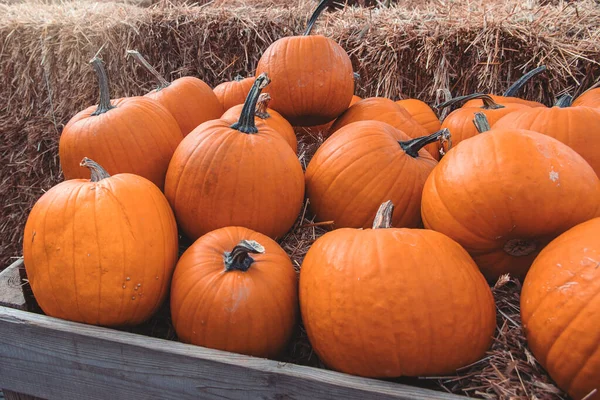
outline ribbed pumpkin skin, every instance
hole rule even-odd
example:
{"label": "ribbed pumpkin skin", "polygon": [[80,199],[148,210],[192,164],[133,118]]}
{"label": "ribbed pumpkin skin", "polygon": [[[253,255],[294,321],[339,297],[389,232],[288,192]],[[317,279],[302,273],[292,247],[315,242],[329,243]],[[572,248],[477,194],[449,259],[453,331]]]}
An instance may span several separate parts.
{"label": "ribbed pumpkin skin", "polygon": [[600,88],[595,88],[584,93],[578,97],[573,101],[572,106],[583,106],[596,108],[600,108]]}
{"label": "ribbed pumpkin skin", "polygon": [[390,228],[373,230],[337,229],[325,234],[313,244],[302,263],[299,294],[302,319],[313,348],[325,364],[338,371],[368,377],[429,376],[450,373],[483,357],[491,343],[496,325],[494,300],[490,288],[470,257],[457,243],[434,231]]}
{"label": "ribbed pumpkin skin", "polygon": [[[297,140],[295,132],[291,124],[276,111],[269,108],[267,110],[270,118],[264,119],[256,116],[255,121],[259,130],[262,122],[280,134],[290,146],[295,154],[297,151]],[[219,118],[232,124],[238,121],[244,105],[242,104],[230,108]]]}
{"label": "ribbed pumpkin skin", "polygon": [[377,121],[362,121],[347,125],[336,132],[322,144],[311,160],[306,170],[306,187],[310,208],[319,221],[333,221],[336,228],[349,227],[358,228],[371,226],[378,208],[382,202],[390,200],[396,205],[392,222],[394,227],[416,227],[421,223],[420,212],[421,192],[426,179],[437,163],[426,150],[421,149],[416,159],[405,153],[398,142],[412,139],[389,124]]}
{"label": "ribbed pumpkin skin", "polygon": [[178,223],[188,237],[194,240],[207,232],[227,226],[244,226],[274,238],[280,237],[290,229],[299,214],[304,199],[304,183],[302,167],[296,155],[280,134],[265,126],[256,134],[246,134],[230,128],[231,123],[221,120],[212,120],[199,126],[183,140],[173,155],[166,177],[165,193],[175,213]]}
{"label": "ribbed pumpkin skin", "polygon": [[284,37],[271,44],[262,55],[257,66],[256,75],[266,72],[271,79],[271,84],[263,90],[273,97],[269,107],[281,113],[293,126],[314,126],[332,121],[348,108],[354,92],[354,77],[351,61],[344,49],[331,39],[320,35]]}
{"label": "ribbed pumpkin skin", "polygon": [[[539,102],[535,101],[527,100],[517,97],[505,96],[489,94],[495,103],[506,105],[507,104],[514,104],[525,105],[529,107],[546,107],[545,105]],[[483,106],[483,101],[480,99],[474,99],[468,101],[464,103],[463,108],[474,107],[479,107]]]}
{"label": "ribbed pumpkin skin", "polygon": [[[260,357],[272,358],[280,354],[291,337],[296,323],[298,312],[297,277],[291,262],[284,250],[273,240],[261,234],[242,227],[226,227],[209,233],[197,240],[182,256],[176,267],[171,288],[171,312],[174,326],[180,340],[201,346]],[[225,252],[229,252],[243,239],[256,241],[265,248],[265,254],[250,254],[254,261],[247,271],[225,271],[223,257]]]}
{"label": "ribbed pumpkin skin", "polygon": [[[324,138],[329,136],[331,132],[331,128],[335,121],[334,120],[324,124],[307,127],[303,128],[311,134],[322,134]],[[350,107],[358,102],[362,100],[359,96],[353,95],[351,102],[349,106]]]}
{"label": "ribbed pumpkin skin", "polygon": [[417,99],[405,99],[396,101],[397,104],[401,106],[420,124],[422,125],[429,134],[439,131],[441,128],[441,122],[435,113],[427,103]]}
{"label": "ribbed pumpkin skin", "polygon": [[185,136],[200,124],[209,120],[216,119],[220,117],[224,110],[221,104],[211,88],[206,83],[199,79],[194,77],[182,77],[171,82],[170,85],[159,90],[154,90],[145,95],[155,100],[163,106],[174,116],[178,123],[183,136]]}
{"label": "ribbed pumpkin skin", "polygon": [[600,259],[600,218],[595,218],[574,227],[553,240],[537,257],[525,279],[521,296],[521,316],[529,346],[540,363],[548,372],[554,381],[574,399],[579,400],[596,389],[596,394],[588,398],[595,400],[600,399],[600,351],[598,347],[600,340],[600,269],[597,264]]}
{"label": "ribbed pumpkin skin", "polygon": [[47,315],[68,320],[104,326],[126,326],[139,324],[150,317],[159,307],[166,295],[178,253],[178,235],[175,219],[166,199],[156,186],[144,178],[131,174],[119,174],[95,183],[79,179],[62,182],[45,193],[33,207],[25,226],[23,255],[28,278],[37,302]]}
{"label": "ribbed pumpkin skin", "polygon": [[96,111],[97,106],[92,106],[76,114],[63,129],[59,143],[59,157],[65,179],[82,179],[89,178],[89,171],[79,165],[83,157],[88,157],[99,163],[109,174],[132,173],[147,178],[162,189],[168,164],[183,136],[176,120],[166,109],[154,100],[146,97],[133,97],[110,101],[115,108],[96,116],[90,115]]}
{"label": "ribbed pumpkin skin", "polygon": [[600,176],[600,110],[587,107],[550,107],[527,109],[512,113],[502,118],[494,124],[492,128],[505,129],[514,128],[532,130],[552,137],[564,143],[573,149],[585,159],[593,168],[596,174]]}
{"label": "ribbed pumpkin skin", "polygon": [[234,106],[244,103],[249,92],[255,80],[255,77],[250,77],[242,79],[224,82],[216,86],[213,90],[214,94],[216,95],[222,106],[223,110],[227,110]]}
{"label": "ribbed pumpkin skin", "polygon": [[[532,131],[509,129],[493,129],[468,140],[451,150],[440,162],[428,178],[423,191],[422,214],[425,227],[441,232],[458,242],[469,252],[486,277],[491,281],[506,273],[523,278],[537,254],[549,241],[575,225],[598,215],[600,188],[600,181],[588,163],[572,149],[551,137]],[[519,252],[513,249],[518,239],[535,245]],[[519,256],[504,251],[505,246]]]}

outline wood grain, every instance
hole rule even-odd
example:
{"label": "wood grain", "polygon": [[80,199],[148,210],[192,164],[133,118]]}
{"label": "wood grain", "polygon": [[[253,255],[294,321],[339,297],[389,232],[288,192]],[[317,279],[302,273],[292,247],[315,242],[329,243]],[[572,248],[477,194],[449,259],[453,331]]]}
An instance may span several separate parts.
{"label": "wood grain", "polygon": [[15,308],[21,310],[26,310],[27,306],[24,294],[21,285],[21,279],[20,270],[23,266],[23,259],[19,259],[4,270],[0,272],[0,306]]}
{"label": "wood grain", "polygon": [[3,390],[4,399],[7,400],[44,400],[37,397],[35,397],[23,394],[5,390]]}

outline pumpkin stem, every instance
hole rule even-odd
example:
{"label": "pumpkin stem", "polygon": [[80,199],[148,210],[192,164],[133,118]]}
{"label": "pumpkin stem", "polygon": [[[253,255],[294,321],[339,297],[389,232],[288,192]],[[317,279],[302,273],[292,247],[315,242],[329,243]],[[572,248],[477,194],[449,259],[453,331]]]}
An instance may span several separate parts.
{"label": "pumpkin stem", "polygon": [[432,143],[439,140],[449,140],[450,136],[450,131],[446,128],[445,128],[430,135],[417,138],[405,141],[400,141],[398,142],[404,151],[410,156],[414,158],[418,157],[418,151],[428,144]]}
{"label": "pumpkin stem", "polygon": [[390,228],[392,225],[392,216],[394,209],[394,205],[390,199],[380,205],[375,217],[372,227],[372,229],[381,229]]}
{"label": "pumpkin stem", "polygon": [[171,84],[136,50],[127,50],[127,55],[133,57],[136,62],[143,67],[155,77],[159,84],[157,91],[167,87]]}
{"label": "pumpkin stem", "polygon": [[268,112],[268,105],[271,100],[269,93],[261,93],[258,99],[258,101],[256,107],[255,116],[256,116],[262,119],[266,119],[270,118],[270,114]]}
{"label": "pumpkin stem", "polygon": [[473,122],[476,128],[479,133],[483,133],[488,131],[492,128],[491,127],[487,118],[485,114],[481,112],[477,112],[474,117]]}
{"label": "pumpkin stem", "polygon": [[524,74],[521,78],[516,81],[505,91],[503,96],[508,97],[516,97],[516,93],[532,78],[542,72],[546,70],[546,65],[542,65]]}
{"label": "pumpkin stem", "polygon": [[[439,98],[443,96],[445,102],[452,100],[452,95],[449,89],[445,88],[446,89],[437,89],[436,94],[436,102],[438,102]],[[439,116],[440,121],[444,120],[448,114],[450,110],[449,108],[445,107],[441,112]]]}
{"label": "pumpkin stem", "polygon": [[92,182],[98,182],[103,179],[109,178],[110,176],[104,168],[96,162],[86,157],[84,157],[79,166],[86,167],[90,170],[91,177],[90,180]]}
{"label": "pumpkin stem", "polygon": [[250,134],[257,133],[258,130],[255,124],[255,119],[256,105],[260,94],[263,88],[271,82],[266,73],[263,73],[258,76],[248,94],[242,109],[239,120],[230,127],[241,132]]}
{"label": "pumpkin stem", "polygon": [[565,93],[556,101],[555,106],[562,108],[566,108],[571,106],[572,105],[573,97],[567,93]]}
{"label": "pumpkin stem", "polygon": [[242,75],[238,74],[234,77],[234,79],[233,80],[237,82],[239,82],[243,80],[244,79],[245,79]]}
{"label": "pumpkin stem", "polygon": [[306,31],[304,32],[304,36],[308,36],[310,34],[314,24],[322,12],[329,4],[330,0],[321,0],[311,16],[307,25]]}
{"label": "pumpkin stem", "polygon": [[251,265],[255,260],[248,253],[259,254],[264,254],[265,250],[264,247],[257,242],[252,240],[242,240],[233,248],[231,252],[225,252],[224,257],[225,270],[228,271],[236,270],[244,272],[248,270]]}
{"label": "pumpkin stem", "polygon": [[100,91],[100,98],[99,103],[97,109],[90,115],[95,116],[100,115],[116,107],[111,104],[109,82],[107,74],[102,60],[96,57],[94,57],[90,62],[96,73],[98,80]]}
{"label": "pumpkin stem", "polygon": [[504,108],[504,106],[496,103],[489,95],[480,93],[471,94],[457,97],[456,97],[437,105],[436,108],[440,109],[470,100],[475,99],[481,99],[484,103],[481,109],[495,109]]}

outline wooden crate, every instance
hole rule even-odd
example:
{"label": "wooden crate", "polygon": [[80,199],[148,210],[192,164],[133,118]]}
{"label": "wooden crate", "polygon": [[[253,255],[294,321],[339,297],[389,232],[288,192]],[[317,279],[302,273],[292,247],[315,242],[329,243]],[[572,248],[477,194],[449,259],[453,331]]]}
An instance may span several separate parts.
{"label": "wooden crate", "polygon": [[373,379],[367,379],[321,369],[236,354],[94,326],[66,321],[27,311],[26,298],[22,290],[23,260],[18,260],[0,274],[0,385],[7,400],[29,400],[37,398],[69,400],[94,399],[179,399],[425,399],[458,400],[467,398],[441,392]]}

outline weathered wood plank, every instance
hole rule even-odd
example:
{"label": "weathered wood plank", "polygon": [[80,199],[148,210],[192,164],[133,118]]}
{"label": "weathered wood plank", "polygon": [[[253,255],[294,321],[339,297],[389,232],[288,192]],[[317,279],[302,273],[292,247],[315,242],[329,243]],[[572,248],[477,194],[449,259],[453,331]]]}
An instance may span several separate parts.
{"label": "weathered wood plank", "polygon": [[65,321],[41,315],[0,307],[0,386],[18,392],[51,399],[164,399],[333,399],[423,399],[456,400],[465,398],[439,392],[393,383],[356,377],[329,371],[240,355],[103,328]]}
{"label": "weathered wood plank", "polygon": [[23,394],[5,390],[3,390],[4,398],[6,400],[44,400],[37,397],[35,397]]}
{"label": "weathered wood plank", "polygon": [[22,310],[26,310],[27,306],[24,294],[21,285],[21,279],[20,270],[23,265],[23,259],[18,259],[6,269],[0,272],[0,306],[3,306]]}

